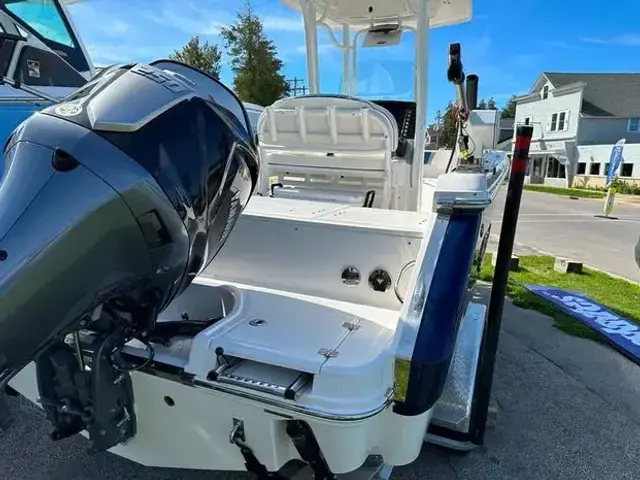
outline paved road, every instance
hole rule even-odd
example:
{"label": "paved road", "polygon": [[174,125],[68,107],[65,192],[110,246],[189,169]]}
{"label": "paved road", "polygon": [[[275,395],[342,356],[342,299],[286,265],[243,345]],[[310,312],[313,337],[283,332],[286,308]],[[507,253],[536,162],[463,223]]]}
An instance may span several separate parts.
{"label": "paved road", "polygon": [[[640,369],[610,349],[586,340],[570,337],[553,328],[550,321],[536,313],[519,309],[507,304],[496,371],[495,394],[499,406],[497,426],[488,432],[486,447],[462,456],[451,454],[427,445],[415,464],[394,470],[392,480],[627,480],[640,479]],[[0,430],[0,477],[15,480],[204,480],[236,480],[253,478],[243,474],[223,474],[146,468],[106,453],[90,456],[84,453],[85,441],[80,437],[53,444],[46,438],[49,428],[39,411],[27,404],[10,399],[13,422],[4,432]]]}
{"label": "paved road", "polygon": [[[554,254],[568,257],[632,280],[640,283],[640,270],[635,263],[633,249],[640,235],[640,205],[616,205],[612,213],[618,220],[599,219],[593,216],[602,212],[603,200],[583,199],[575,200],[551,194],[529,192],[524,191],[517,231],[516,242]],[[504,206],[505,190],[504,188],[488,216],[499,222]],[[499,233],[500,222],[493,226],[492,233]]]}

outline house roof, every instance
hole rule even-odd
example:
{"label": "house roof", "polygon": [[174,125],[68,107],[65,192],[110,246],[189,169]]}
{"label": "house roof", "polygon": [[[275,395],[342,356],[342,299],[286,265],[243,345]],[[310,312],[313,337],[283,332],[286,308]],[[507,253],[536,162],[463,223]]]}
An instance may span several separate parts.
{"label": "house roof", "polygon": [[513,118],[506,117],[500,119],[500,128],[503,129],[513,129],[515,121],[515,119]]}
{"label": "house roof", "polygon": [[553,86],[557,88],[581,82],[587,83],[583,90],[583,97],[581,113],[585,115],[603,117],[629,117],[640,116],[640,74],[628,73],[565,73],[543,72]]}

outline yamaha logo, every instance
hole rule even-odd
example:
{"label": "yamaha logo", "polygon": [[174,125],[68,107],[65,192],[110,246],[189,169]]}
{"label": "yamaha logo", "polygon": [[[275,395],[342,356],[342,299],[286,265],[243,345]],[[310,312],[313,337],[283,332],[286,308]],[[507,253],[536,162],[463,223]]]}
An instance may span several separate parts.
{"label": "yamaha logo", "polygon": [[75,116],[81,113],[83,109],[81,105],[77,103],[64,103],[57,106],[54,110],[56,114],[60,116],[67,117]]}

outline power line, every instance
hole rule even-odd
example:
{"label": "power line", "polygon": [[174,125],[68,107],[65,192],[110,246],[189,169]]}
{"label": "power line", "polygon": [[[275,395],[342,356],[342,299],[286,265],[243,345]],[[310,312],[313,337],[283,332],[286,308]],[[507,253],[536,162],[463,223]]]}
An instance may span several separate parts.
{"label": "power line", "polygon": [[[304,80],[295,76],[293,79],[289,79],[285,80],[290,84],[290,95],[295,97],[299,93],[305,96],[307,92],[307,88],[304,84]],[[300,83],[300,86],[297,85]]]}

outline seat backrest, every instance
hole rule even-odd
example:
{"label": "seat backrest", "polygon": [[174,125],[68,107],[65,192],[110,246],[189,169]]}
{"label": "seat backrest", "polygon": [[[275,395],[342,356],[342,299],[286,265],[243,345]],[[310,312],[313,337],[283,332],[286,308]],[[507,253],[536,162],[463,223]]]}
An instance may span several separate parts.
{"label": "seat backrest", "polygon": [[277,183],[296,188],[297,195],[304,196],[304,192],[311,189],[316,200],[320,191],[326,191],[326,195],[331,196],[337,191],[363,194],[374,189],[376,193],[375,207],[388,208],[391,200],[392,156],[398,144],[398,126],[392,115],[385,109],[373,103],[345,96],[327,95],[316,95],[286,98],[278,101],[264,110],[258,122],[258,133],[261,163],[261,170],[258,191],[264,195],[269,194],[269,178],[278,177]]}

